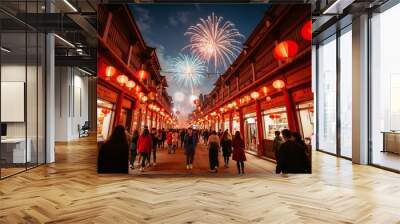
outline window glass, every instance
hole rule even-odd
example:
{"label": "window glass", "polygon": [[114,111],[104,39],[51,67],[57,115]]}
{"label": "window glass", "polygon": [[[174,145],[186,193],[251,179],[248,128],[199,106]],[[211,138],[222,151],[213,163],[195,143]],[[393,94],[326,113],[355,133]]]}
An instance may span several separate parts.
{"label": "window glass", "polygon": [[373,16],[371,20],[372,35],[371,39],[372,43],[371,54],[372,63],[371,64],[372,69],[371,78],[371,119],[372,123],[371,127],[372,147],[372,163],[394,169],[400,170],[400,102],[398,98],[400,94],[400,64],[398,58],[398,52],[400,52],[400,45],[397,44],[400,37],[400,30],[393,27],[398,27],[398,21],[400,21],[400,3],[384,12]]}
{"label": "window glass", "polygon": [[336,74],[337,76],[336,67],[336,37],[334,36],[324,43],[320,44],[318,50],[318,113],[318,149],[332,153],[336,153],[336,134],[337,130],[336,123],[336,98],[337,94],[336,87]]}
{"label": "window glass", "polygon": [[341,128],[340,135],[341,133],[340,142],[341,144],[340,149],[341,155],[350,158],[352,157],[352,34],[351,29],[341,35],[340,40],[340,124]]}

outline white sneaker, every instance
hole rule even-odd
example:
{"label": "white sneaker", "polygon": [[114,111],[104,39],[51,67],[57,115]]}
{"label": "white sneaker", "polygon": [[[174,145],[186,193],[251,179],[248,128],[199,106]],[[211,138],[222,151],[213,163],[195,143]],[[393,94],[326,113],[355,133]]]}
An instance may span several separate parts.
{"label": "white sneaker", "polygon": [[186,169],[189,169],[191,167],[188,165],[187,164]]}

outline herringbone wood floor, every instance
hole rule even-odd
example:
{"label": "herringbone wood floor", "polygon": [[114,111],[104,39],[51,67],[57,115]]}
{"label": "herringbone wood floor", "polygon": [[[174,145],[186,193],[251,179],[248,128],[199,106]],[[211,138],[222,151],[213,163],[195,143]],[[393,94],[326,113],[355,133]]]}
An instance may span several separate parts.
{"label": "herringbone wood floor", "polygon": [[314,152],[313,175],[295,175],[283,176],[271,174],[248,174],[240,177],[236,175],[203,175],[171,176],[97,175],[96,170],[96,149],[94,139],[57,146],[57,163],[40,167],[22,174],[0,181],[0,223],[212,223],[375,223],[400,223],[400,175],[367,166],[352,165],[349,161]]}

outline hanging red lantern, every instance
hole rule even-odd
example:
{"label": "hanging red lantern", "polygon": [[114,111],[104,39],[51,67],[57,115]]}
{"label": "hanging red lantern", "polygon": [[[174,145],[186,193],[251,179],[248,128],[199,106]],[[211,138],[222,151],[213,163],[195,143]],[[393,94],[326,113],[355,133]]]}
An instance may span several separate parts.
{"label": "hanging red lantern", "polygon": [[110,111],[110,110],[106,108],[104,108],[100,111],[104,114],[106,115],[111,112]]}
{"label": "hanging red lantern", "polygon": [[122,74],[123,75],[119,75],[116,80],[117,80],[117,81],[121,86],[126,85],[124,84],[128,81],[128,77],[127,76]]}
{"label": "hanging red lantern", "polygon": [[142,81],[146,79],[147,79],[147,78],[149,74],[146,70],[142,69],[141,69],[136,72],[136,76]]}
{"label": "hanging red lantern", "polygon": [[116,69],[112,66],[107,66],[105,70],[105,76],[108,80],[109,79],[116,73]]}
{"label": "hanging red lantern", "polygon": [[271,114],[268,116],[272,119],[277,119],[281,117],[281,115],[279,114]]}
{"label": "hanging red lantern", "polygon": [[262,91],[264,94],[266,96],[268,92],[268,89],[265,85],[263,88],[262,86]]}
{"label": "hanging red lantern", "polygon": [[301,30],[301,35],[305,40],[310,41],[312,40],[312,21],[310,20],[304,24]]}
{"label": "hanging red lantern", "polygon": [[280,90],[284,88],[285,86],[285,82],[282,80],[275,80],[272,84],[275,89]]}
{"label": "hanging red lantern", "polygon": [[259,92],[255,91],[251,93],[250,96],[251,98],[255,100],[259,98],[260,95]]}
{"label": "hanging red lantern", "polygon": [[278,60],[284,60],[293,57],[297,54],[298,50],[298,45],[295,41],[289,40],[285,40],[276,45],[273,53],[275,58]]}
{"label": "hanging red lantern", "polygon": [[126,87],[130,90],[136,86],[136,83],[134,81],[130,80],[129,79],[126,83]]}

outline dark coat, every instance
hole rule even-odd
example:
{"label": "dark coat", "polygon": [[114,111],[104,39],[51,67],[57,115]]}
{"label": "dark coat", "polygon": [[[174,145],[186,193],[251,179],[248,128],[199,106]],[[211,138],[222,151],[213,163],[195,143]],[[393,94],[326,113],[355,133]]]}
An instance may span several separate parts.
{"label": "dark coat", "polygon": [[[184,138],[184,148],[185,154],[194,154],[197,143],[197,138],[195,134],[193,132],[192,136],[189,136],[189,134],[186,134]],[[192,138],[192,144],[189,144],[190,138]]]}
{"label": "dark coat", "polygon": [[129,147],[127,143],[118,143],[107,141],[99,148],[98,161],[98,173],[128,173],[128,165],[129,151]]}
{"label": "dark coat", "polygon": [[231,156],[232,152],[232,140],[228,139],[224,140],[222,140],[221,143],[222,150],[223,154],[223,156]]}
{"label": "dark coat", "polygon": [[239,138],[234,138],[232,142],[233,151],[233,155],[232,159],[236,161],[246,161],[246,157],[244,149],[245,149],[245,145],[243,140]]}
{"label": "dark coat", "polygon": [[277,157],[277,162],[276,173],[281,173],[279,172],[288,173],[308,173],[308,159],[305,152],[304,148],[300,145],[294,142],[289,140],[281,144],[277,154],[278,158]]}

